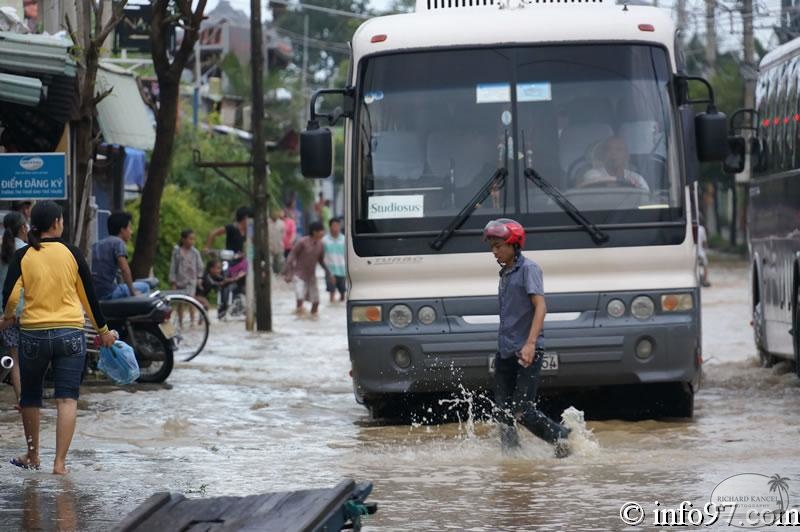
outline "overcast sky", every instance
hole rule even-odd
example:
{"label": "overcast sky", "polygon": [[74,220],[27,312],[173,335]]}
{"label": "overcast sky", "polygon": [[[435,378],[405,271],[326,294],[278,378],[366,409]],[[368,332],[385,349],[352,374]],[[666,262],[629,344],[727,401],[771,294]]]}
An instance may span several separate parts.
{"label": "overcast sky", "polygon": [[[370,3],[373,8],[377,10],[386,10],[391,4],[393,0],[371,0]],[[249,7],[251,3],[251,0],[228,0],[236,8],[249,13]],[[211,11],[219,2],[219,0],[208,0],[206,12]],[[262,0],[262,7],[267,3]]]}

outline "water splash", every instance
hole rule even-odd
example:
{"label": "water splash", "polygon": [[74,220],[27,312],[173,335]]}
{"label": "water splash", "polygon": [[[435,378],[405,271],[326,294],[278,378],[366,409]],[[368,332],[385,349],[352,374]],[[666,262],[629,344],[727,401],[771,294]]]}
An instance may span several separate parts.
{"label": "water splash", "polygon": [[599,443],[591,430],[586,425],[583,411],[579,410],[571,406],[563,411],[561,418],[561,423],[571,430],[568,440],[572,454],[581,455],[594,455],[598,453],[600,449]]}
{"label": "water splash", "polygon": [[[449,399],[439,399],[439,406],[447,405],[448,412],[452,412],[456,416],[460,430],[464,429],[465,439],[472,440],[476,440],[475,425],[476,410],[475,405],[475,399],[483,396],[466,389],[463,384],[459,384],[460,396],[455,396]],[[462,420],[461,410],[466,405],[467,420]]]}

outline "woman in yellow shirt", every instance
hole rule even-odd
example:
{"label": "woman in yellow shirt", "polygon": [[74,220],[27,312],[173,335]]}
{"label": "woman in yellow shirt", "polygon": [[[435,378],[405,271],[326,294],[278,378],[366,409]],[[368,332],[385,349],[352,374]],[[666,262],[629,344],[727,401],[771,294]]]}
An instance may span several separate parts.
{"label": "woman in yellow shirt", "polygon": [[28,452],[10,461],[14,465],[26,468],[39,468],[39,430],[44,375],[49,365],[53,367],[54,393],[57,408],[56,451],[53,474],[67,474],[66,457],[75,429],[79,391],[85,365],[86,342],[83,330],[85,310],[101,337],[102,345],[109,346],[115,342],[115,334],[108,329],[96,298],[88,265],[78,249],[61,241],[64,226],[61,208],[54,202],[46,201],[34,205],[31,214],[31,227],[28,238],[29,246],[18,250],[11,261],[3,289],[4,327],[14,323],[16,308],[23,288],[25,296],[24,308],[19,321],[20,333],[19,343],[21,383],[20,403]]}

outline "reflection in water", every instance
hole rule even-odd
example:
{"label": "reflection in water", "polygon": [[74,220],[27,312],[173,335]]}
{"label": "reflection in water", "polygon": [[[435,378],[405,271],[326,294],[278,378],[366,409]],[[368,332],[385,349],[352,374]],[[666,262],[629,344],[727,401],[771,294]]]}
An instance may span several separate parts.
{"label": "reflection in water", "polygon": [[[625,501],[637,501],[652,511],[654,501],[674,507],[683,500],[705,503],[716,484],[734,474],[746,472],[789,476],[790,499],[800,501],[797,432],[795,420],[800,397],[798,379],[783,365],[770,370],[757,367],[748,320],[745,268],[726,271],[714,269],[715,286],[703,293],[705,384],[696,399],[696,419],[689,421],[589,421],[590,433],[572,457],[555,460],[550,446],[521,430],[522,450],[507,456],[501,453],[495,426],[485,422],[432,425],[387,425],[369,421],[363,408],[354,403],[349,373],[344,305],[322,307],[320,321],[298,320],[291,315],[294,304],[289,290],[274,299],[274,334],[264,336],[244,334],[242,322],[214,323],[208,351],[190,363],[179,363],[170,378],[171,387],[119,387],[84,385],[77,430],[70,454],[70,476],[62,480],[44,472],[23,471],[6,464],[24,442],[18,414],[0,406],[0,532],[24,530],[71,530],[106,532],[155,491],[183,492],[192,497],[238,495],[335,485],[343,476],[373,481],[380,511],[366,522],[371,530],[620,530],[619,507]],[[50,402],[42,411],[43,439],[53,439],[55,411]],[[12,404],[11,387],[0,387],[0,405]],[[52,448],[41,457],[44,464],[52,459]]]}
{"label": "reflection in water", "polygon": [[26,531],[36,531],[53,530],[66,532],[79,530],[75,487],[69,479],[65,478],[50,477],[46,479],[34,478],[25,479],[23,483],[22,496],[22,529]]}

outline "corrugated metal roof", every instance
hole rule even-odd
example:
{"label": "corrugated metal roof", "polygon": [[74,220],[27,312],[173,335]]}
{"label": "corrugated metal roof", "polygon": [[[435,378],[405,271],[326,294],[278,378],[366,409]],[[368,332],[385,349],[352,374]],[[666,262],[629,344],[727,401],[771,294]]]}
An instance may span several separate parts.
{"label": "corrugated metal roof", "polygon": [[0,32],[0,70],[18,73],[34,73],[59,75],[71,77],[76,77],[76,64],[69,52],[73,45],[72,40],[37,34],[19,34],[8,32]]}
{"label": "corrugated metal roof", "polygon": [[0,100],[13,103],[29,106],[37,106],[41,100],[43,84],[41,80],[37,78],[0,73]]}
{"label": "corrugated metal roof", "polygon": [[101,63],[97,77],[96,92],[101,93],[113,87],[112,93],[102,100],[97,106],[98,124],[106,142],[146,150],[152,150],[155,142],[155,130],[150,118],[151,113],[142,99],[135,76],[113,65]]}

